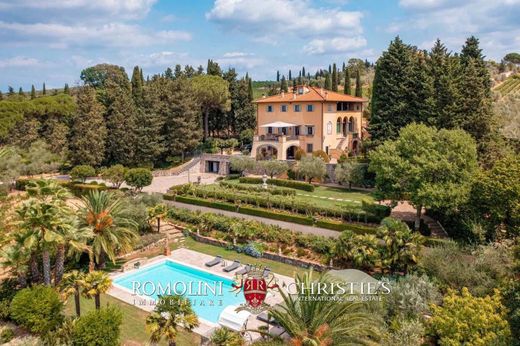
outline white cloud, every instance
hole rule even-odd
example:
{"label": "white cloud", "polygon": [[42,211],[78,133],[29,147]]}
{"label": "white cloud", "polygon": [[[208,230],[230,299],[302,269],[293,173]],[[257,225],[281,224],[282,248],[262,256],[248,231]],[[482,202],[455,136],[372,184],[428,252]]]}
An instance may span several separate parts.
{"label": "white cloud", "polygon": [[366,39],[360,36],[356,37],[336,37],[328,39],[317,39],[311,40],[308,44],[304,46],[304,51],[309,54],[322,54],[339,53],[350,52],[355,51],[368,45]]}
{"label": "white cloud", "polygon": [[4,59],[0,59],[0,68],[5,68],[26,67],[37,66],[41,64],[41,62],[35,58],[31,58],[22,56],[18,56]]}
{"label": "white cloud", "polygon": [[357,11],[344,11],[336,9],[314,8],[309,0],[216,0],[212,9],[206,14],[206,18],[215,22],[219,23],[228,28],[256,33],[261,33],[264,37],[267,33],[276,34],[284,34],[291,33],[303,37],[307,37],[344,30],[348,30],[352,33],[360,33],[362,13]]}
{"label": "white cloud", "polygon": [[244,57],[253,55],[253,54],[241,52],[228,52],[222,55],[224,56],[222,57],[227,58],[231,58]]}
{"label": "white cloud", "polygon": [[231,67],[235,67],[239,69],[251,69],[262,65],[266,62],[264,60],[255,56],[254,54],[242,52],[226,52],[222,57],[215,59],[218,63],[224,66]]}
{"label": "white cloud", "polygon": [[132,47],[147,46],[155,44],[162,44],[172,43],[178,41],[187,41],[191,39],[191,34],[183,31],[165,31],[151,32],[145,31],[139,26],[120,23],[114,23],[97,26],[56,24],[52,23],[33,23],[29,24],[4,22],[0,21],[0,28],[5,36],[3,41],[11,40],[19,42],[25,40],[30,42],[31,44],[42,38],[49,39],[48,44],[55,48],[66,48],[70,46],[93,46]]}
{"label": "white cloud", "polygon": [[14,11],[27,9],[34,10],[68,11],[69,10],[81,11],[84,16],[86,12],[96,12],[98,15],[104,13],[113,16],[118,16],[126,18],[139,18],[146,15],[157,0],[64,0],[30,0],[0,1],[0,8],[4,10],[10,10]]}

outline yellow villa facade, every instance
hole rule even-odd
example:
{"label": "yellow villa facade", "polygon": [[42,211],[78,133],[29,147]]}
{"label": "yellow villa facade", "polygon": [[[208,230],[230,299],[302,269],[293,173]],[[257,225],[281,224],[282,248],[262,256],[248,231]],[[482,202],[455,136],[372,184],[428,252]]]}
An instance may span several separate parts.
{"label": "yellow villa facade", "polygon": [[257,122],[251,155],[258,159],[292,160],[298,147],[309,154],[318,150],[322,150],[332,157],[338,159],[343,152],[350,152],[357,153],[361,143],[363,106],[366,100],[362,98],[346,95],[315,87],[307,86],[298,86],[295,91],[262,98],[255,101],[257,105]]}

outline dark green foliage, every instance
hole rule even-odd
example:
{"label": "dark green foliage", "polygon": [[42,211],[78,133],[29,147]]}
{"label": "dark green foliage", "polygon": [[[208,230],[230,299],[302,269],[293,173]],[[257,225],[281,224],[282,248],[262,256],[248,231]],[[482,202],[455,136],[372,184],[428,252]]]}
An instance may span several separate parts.
{"label": "dark green foliage", "polygon": [[95,169],[91,166],[87,165],[78,165],[73,168],[70,173],[72,179],[74,180],[78,180],[82,182],[86,182],[84,181],[89,177],[93,177],[97,174],[96,173]]}
{"label": "dark green foliage", "polygon": [[361,78],[360,71],[359,68],[356,72],[356,81],[355,96],[358,97],[362,97],[362,83]]}
{"label": "dark green foliage", "polygon": [[84,87],[79,90],[77,97],[77,112],[73,119],[70,139],[71,159],[74,164],[85,164],[97,166],[103,162],[106,145],[107,132],[103,116],[104,112],[104,107],[96,100],[96,93],[94,89],[89,87]]}
{"label": "dark green foliage", "polygon": [[128,89],[130,88],[128,77],[123,67],[115,65],[107,64],[99,64],[82,70],[80,77],[83,82],[88,86],[96,88],[100,88],[104,87],[107,81],[111,81],[121,87]]}
{"label": "dark green foliage", "polygon": [[[131,79],[131,90],[133,98],[137,106],[138,105],[142,105],[143,100],[144,96],[144,87],[142,79],[142,72],[138,66],[135,66],[133,70],[133,71]],[[165,77],[169,79],[173,79],[173,75],[171,75],[171,69],[169,69],[171,77],[165,76]]]}
{"label": "dark green foliage", "polygon": [[120,332],[123,316],[120,310],[112,306],[97,310],[91,311],[78,319],[73,329],[72,336],[72,345],[77,346],[82,346],[86,345],[93,346],[115,346],[120,345]]}
{"label": "dark green foliage", "polygon": [[350,73],[350,69],[346,67],[345,72],[344,90],[344,94],[352,95],[351,94],[351,86]]}
{"label": "dark green foliage", "polygon": [[43,83],[42,90],[42,95],[46,95],[46,87],[45,83]]}
{"label": "dark green foliage", "polygon": [[221,76],[222,76],[222,71],[218,63],[210,59],[208,59],[207,67],[207,71],[206,69],[208,75]]}
{"label": "dark green foliage", "polygon": [[332,87],[332,91],[338,92],[338,74],[336,65],[334,62],[333,66],[332,75],[332,81],[331,79]]}
{"label": "dark green foliage", "polygon": [[328,90],[332,90],[332,83],[330,74],[326,74],[325,79],[324,88]]}
{"label": "dark green foliage", "polygon": [[34,85],[31,86],[31,91],[30,98],[32,99],[36,98],[36,91]]}
{"label": "dark green foliage", "polygon": [[288,92],[288,86],[286,78],[285,80],[285,76],[286,75],[282,76],[281,83],[280,91],[283,92]]}
{"label": "dark green foliage", "polygon": [[513,53],[509,53],[504,56],[503,61],[507,63],[520,64],[520,54],[515,52]]}
{"label": "dark green foliage", "polygon": [[63,320],[63,316],[62,312],[64,307],[59,295],[53,288],[44,286],[33,286],[35,287],[23,289],[16,294],[12,301],[10,306],[11,314],[11,318],[17,323],[32,332],[38,334],[43,335],[55,329],[60,326]]}
{"label": "dark green foliage", "polygon": [[65,93],[63,94],[70,94],[70,91],[68,83],[65,83],[63,92]]}
{"label": "dark green foliage", "polygon": [[126,184],[134,188],[138,191],[141,191],[143,187],[147,186],[151,184],[153,178],[152,174],[150,170],[145,168],[134,168],[128,170],[125,175],[125,180]]}
{"label": "dark green foliage", "polygon": [[5,327],[0,334],[0,344],[2,344],[9,343],[15,336],[14,330],[8,327]]}
{"label": "dark green foliage", "polygon": [[[313,192],[314,190],[314,185],[304,182],[288,180],[280,179],[267,179],[267,183],[273,185],[281,186],[296,189]],[[240,183],[249,184],[263,184],[262,178],[246,177],[242,177],[239,179]]]}

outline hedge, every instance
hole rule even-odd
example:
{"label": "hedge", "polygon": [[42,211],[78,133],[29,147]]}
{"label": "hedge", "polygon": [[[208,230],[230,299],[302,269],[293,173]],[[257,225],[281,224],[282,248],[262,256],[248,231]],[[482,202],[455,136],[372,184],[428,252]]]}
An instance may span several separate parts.
{"label": "hedge", "polygon": [[[68,188],[74,196],[80,197],[86,194],[90,191],[98,190],[98,191],[110,189],[104,184],[99,184],[94,182],[88,183],[76,183],[68,181],[57,180],[58,183],[64,187]],[[26,187],[28,183],[36,179],[21,178],[16,180],[15,185],[16,190],[25,191]]]}
{"label": "hedge", "polygon": [[350,223],[343,223],[337,222],[330,220],[325,220],[321,219],[316,221],[315,225],[318,227],[329,229],[341,232],[347,230],[351,231],[354,233],[362,235],[363,234],[372,233],[376,231],[376,228],[367,226],[354,224]]}
{"label": "hedge", "polygon": [[[266,183],[273,185],[284,187],[313,192],[315,188],[312,184],[304,182],[291,180],[279,179],[267,179]],[[242,177],[238,179],[240,183],[253,184],[263,184],[263,178],[251,177]]]}
{"label": "hedge", "polygon": [[296,215],[283,213],[278,213],[270,211],[269,210],[250,207],[240,207],[238,211],[240,213],[249,215],[263,217],[283,221],[295,223],[305,225],[313,225],[313,218]]}
{"label": "hedge", "polygon": [[267,190],[263,186],[251,185],[246,185],[236,184],[230,183],[226,181],[219,181],[219,185],[226,188],[234,189],[244,191],[261,193],[266,192],[273,195],[286,195],[284,196],[292,195],[292,196],[296,195],[295,189],[288,188],[282,187],[278,187],[268,186]]}
{"label": "hedge", "polygon": [[183,203],[208,207],[218,209],[236,212],[237,210],[236,205],[228,203],[215,201],[210,201],[197,198],[196,197],[178,196],[164,195],[164,199],[177,201]]}

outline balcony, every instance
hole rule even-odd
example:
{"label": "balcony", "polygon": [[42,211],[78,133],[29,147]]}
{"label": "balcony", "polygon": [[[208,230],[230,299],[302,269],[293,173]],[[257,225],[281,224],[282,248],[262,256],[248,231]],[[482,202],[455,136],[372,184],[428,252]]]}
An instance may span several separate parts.
{"label": "balcony", "polygon": [[292,157],[297,147],[300,147],[300,140],[298,135],[293,135],[263,134],[265,135],[258,135],[254,136],[252,149],[251,152],[252,157],[259,159],[270,159],[285,160]]}

